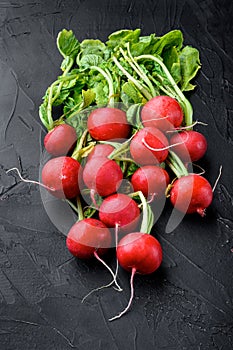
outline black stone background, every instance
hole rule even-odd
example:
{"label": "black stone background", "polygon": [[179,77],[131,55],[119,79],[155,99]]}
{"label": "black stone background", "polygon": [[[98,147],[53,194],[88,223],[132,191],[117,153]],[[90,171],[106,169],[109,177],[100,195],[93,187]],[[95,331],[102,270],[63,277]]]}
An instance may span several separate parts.
{"label": "black stone background", "polygon": [[[232,217],[233,191],[232,187],[233,115],[233,55],[232,32],[233,1],[207,0],[114,1],[76,0],[58,1],[34,0],[0,0],[0,230],[0,350],[16,350],[121,349],[174,350],[178,349],[199,350],[215,349],[228,350],[233,349],[232,320],[232,290],[233,224]],[[120,270],[120,282],[124,287],[124,292],[120,294],[109,288],[94,295],[81,304],[81,299],[89,290],[109,281],[109,275],[100,264],[76,261],[65,248],[65,237],[51,222],[45,211],[38,187],[20,182],[16,175],[6,173],[7,169],[17,166],[27,178],[38,179],[42,148],[41,141],[45,134],[38,117],[38,108],[46,88],[60,73],[59,67],[61,58],[56,47],[56,35],[63,28],[72,29],[80,40],[87,38],[99,38],[105,41],[109,33],[122,28],[134,28],[140,27],[144,35],[154,32],[159,36],[176,27],[184,32],[185,44],[193,45],[200,50],[202,68],[196,80],[197,88],[190,96],[195,112],[193,117],[207,123],[209,127],[199,126],[195,130],[203,131],[208,140],[208,151],[201,163],[206,169],[206,176],[213,185],[222,163],[223,173],[214,194],[214,200],[204,219],[195,215],[186,217],[172,233],[164,233],[171,209],[169,204],[152,231],[164,248],[164,259],[160,270],[149,276],[135,276],[135,298],[130,312],[120,320],[110,323],[108,318],[119,312],[126,304],[129,294],[129,274]],[[114,266],[114,258],[108,257],[108,262]]]}

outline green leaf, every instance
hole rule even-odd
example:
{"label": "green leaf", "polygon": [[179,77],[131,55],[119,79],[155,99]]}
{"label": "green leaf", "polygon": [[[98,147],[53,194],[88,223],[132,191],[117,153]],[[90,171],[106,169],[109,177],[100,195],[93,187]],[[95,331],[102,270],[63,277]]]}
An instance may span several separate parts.
{"label": "green leaf", "polygon": [[83,90],[82,92],[83,102],[82,108],[86,108],[90,106],[95,99],[95,95],[96,96],[94,91],[90,89],[86,90],[87,91]]}
{"label": "green leaf", "polygon": [[131,44],[130,49],[131,52],[133,56],[138,56],[142,54],[146,54],[151,52],[152,49],[155,44],[159,39],[155,37],[155,35],[154,33],[149,36],[144,36],[139,38],[139,42],[133,43]]}
{"label": "green leaf", "polygon": [[142,127],[141,119],[140,114],[141,116],[141,110],[142,104],[138,103],[138,104],[131,105],[128,109],[126,113],[127,119],[128,122],[132,125],[137,127],[138,128]]}
{"label": "green leaf", "polygon": [[159,39],[154,45],[152,50],[151,53],[155,53],[159,55],[162,55],[163,50],[167,49],[174,46],[176,47],[178,51],[182,48],[183,44],[183,35],[181,31],[179,30],[173,30],[160,37]]}
{"label": "green leaf", "polygon": [[73,58],[72,58],[68,56],[64,58],[62,62],[60,67],[62,71],[64,71],[73,64]]}
{"label": "green leaf", "polygon": [[[64,103],[65,99],[66,100],[70,93],[68,90],[64,90],[60,92],[58,97],[57,97],[53,103],[53,106],[58,106]],[[55,94],[57,89],[54,89],[54,94]]]}
{"label": "green leaf", "polygon": [[68,56],[72,58],[74,58],[78,53],[80,49],[80,44],[79,42],[74,35],[72,30],[68,30],[64,29],[60,32],[59,33],[57,39],[57,46],[61,55],[65,58]]}
{"label": "green leaf", "polygon": [[176,83],[179,83],[181,79],[181,72],[180,61],[178,53],[176,47],[173,46],[163,52],[163,61],[164,63],[167,67]]}
{"label": "green leaf", "polygon": [[47,112],[47,104],[45,101],[44,103],[40,105],[39,110],[39,114],[41,121],[46,128],[49,129],[49,124]]}
{"label": "green leaf", "polygon": [[192,85],[190,82],[196,75],[201,66],[200,61],[199,55],[199,51],[197,49],[190,46],[185,46],[182,50],[180,54],[181,72],[182,77],[181,84],[181,90],[183,91],[187,91],[195,89],[195,85]]}
{"label": "green leaf", "polygon": [[90,68],[92,66],[99,66],[103,62],[103,58],[100,56],[96,54],[87,54],[89,55],[84,55],[77,63],[80,67],[86,69],[86,68]]}
{"label": "green leaf", "polygon": [[81,42],[80,46],[82,54],[82,55],[95,54],[103,56],[106,49],[106,47],[104,43],[97,39],[98,40],[92,39],[86,39]]}
{"label": "green leaf", "polygon": [[129,30],[123,29],[125,30],[120,30],[113,33],[107,38],[109,39],[106,43],[107,46],[113,49],[115,49],[120,46],[125,46],[123,45],[127,42],[131,42],[133,43],[138,42],[140,35],[141,29]]}
{"label": "green leaf", "polygon": [[139,92],[137,88],[131,82],[127,82],[122,85],[122,90],[130,99],[132,103],[143,103],[144,99],[143,95]]}

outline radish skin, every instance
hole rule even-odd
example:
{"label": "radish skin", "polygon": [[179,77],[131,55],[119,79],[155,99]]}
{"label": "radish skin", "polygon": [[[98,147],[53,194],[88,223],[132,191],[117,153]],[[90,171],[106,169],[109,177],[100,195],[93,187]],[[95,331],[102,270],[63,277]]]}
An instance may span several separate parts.
{"label": "radish skin", "polygon": [[65,198],[70,199],[74,198],[78,196],[80,192],[80,188],[82,185],[82,167],[78,161],[70,157],[64,156],[52,158],[45,164],[42,170],[42,183],[48,188],[52,188],[49,191],[52,195],[58,198]]}
{"label": "radish skin", "polygon": [[68,249],[72,255],[78,258],[83,259],[89,259],[94,257],[94,253],[97,252],[99,256],[104,255],[111,246],[112,239],[111,238],[111,234],[108,228],[100,221],[92,218],[88,218],[79,221],[72,226],[67,236],[66,243]]}
{"label": "radish skin", "polygon": [[170,181],[169,175],[168,175],[167,171],[160,167],[151,165],[147,165],[137,169],[132,176],[131,181],[135,192],[141,191],[146,198],[152,197],[156,199],[162,198],[165,194],[166,188]]}
{"label": "radish skin", "polygon": [[172,188],[170,192],[170,198],[171,202],[175,208],[182,212],[189,214],[196,213],[200,214],[202,217],[205,216],[205,212],[207,207],[211,204],[213,197],[213,191],[211,186],[209,182],[205,178],[200,175],[196,174],[189,174],[188,176],[184,176],[179,178],[173,183]]}
{"label": "radish skin", "polygon": [[120,185],[123,178],[123,174],[120,167],[116,162],[105,157],[95,157],[86,163],[83,172],[83,179],[86,185],[89,189],[93,190],[101,196],[105,197],[117,191]]}
{"label": "radish skin", "polygon": [[54,156],[63,156],[68,154],[73,148],[74,147],[77,140],[76,130],[71,126],[67,124],[60,124],[53,129],[47,133],[44,139],[44,145],[47,152]]}
{"label": "radish skin", "polygon": [[126,233],[130,232],[136,228],[139,222],[140,216],[140,210],[136,202],[131,198],[124,194],[118,193],[107,197],[104,199],[99,209],[99,218],[106,226],[110,228],[115,228],[117,224],[120,233]]}
{"label": "radish skin", "polygon": [[171,130],[175,128],[180,126],[183,120],[183,113],[182,109],[180,105],[173,97],[167,96],[159,95],[161,96],[156,96],[149,100],[143,107],[141,113],[142,122],[145,127],[148,126],[155,127],[163,131]]}
{"label": "radish skin", "polygon": [[191,130],[187,131],[183,131],[172,136],[170,140],[170,145],[175,147],[172,148],[175,153],[185,162],[192,162],[197,161],[203,157],[206,152],[207,148],[207,143],[206,139],[204,135],[198,132]]}
{"label": "radish skin", "polygon": [[119,109],[115,108],[106,107],[104,108],[98,108],[91,112],[88,118],[88,122],[87,124],[88,130],[90,134],[95,140],[99,141],[114,140],[121,139],[125,139],[129,136],[130,130],[130,126],[127,121],[126,114],[125,112]]}
{"label": "radish skin", "polygon": [[90,161],[92,158],[97,157],[107,157],[114,151],[114,147],[108,144],[96,144],[93,149],[90,153],[87,158],[87,161]]}
{"label": "radish skin", "polygon": [[[164,134],[158,129],[153,127],[145,127],[137,132],[134,136],[130,144],[130,151],[131,155],[135,162],[141,165],[154,165],[158,164],[162,162],[167,158],[168,154],[168,149],[160,150],[157,151],[156,149],[167,148],[169,145],[168,140]],[[149,149],[148,146],[153,148],[154,150]]]}

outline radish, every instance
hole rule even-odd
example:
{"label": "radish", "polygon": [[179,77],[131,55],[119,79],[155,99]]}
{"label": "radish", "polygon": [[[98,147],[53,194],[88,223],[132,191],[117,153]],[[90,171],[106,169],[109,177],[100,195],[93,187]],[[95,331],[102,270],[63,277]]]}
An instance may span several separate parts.
{"label": "radish", "polygon": [[167,146],[169,147],[168,141],[166,137],[159,129],[152,127],[145,127],[137,132],[134,136],[130,144],[130,152],[132,157],[134,161],[142,165],[150,165],[157,164],[163,162],[166,158],[168,154]]}
{"label": "radish", "polygon": [[131,182],[133,186],[135,192],[140,190],[147,199],[149,197],[158,199],[162,198],[165,194],[166,188],[170,181],[169,175],[168,175],[167,171],[160,167],[151,165],[147,165],[137,169],[134,173],[131,178]]}
{"label": "radish", "polygon": [[88,161],[95,157],[107,157],[113,152],[115,148],[109,144],[96,144],[93,149],[89,154],[87,160]]}
{"label": "radish", "polygon": [[133,299],[134,293],[133,281],[134,279],[135,273],[146,274],[150,274],[157,270],[161,264],[162,260],[162,249],[160,244],[157,239],[150,235],[146,233],[137,232],[133,232],[123,237],[120,241],[117,248],[117,258],[120,265],[126,270],[131,272],[131,278],[130,282],[131,290],[131,295],[127,307],[119,314],[109,319],[111,321],[119,318],[128,311],[131,305]]}
{"label": "radish", "polygon": [[87,124],[88,130],[91,136],[96,140],[101,141],[117,139],[123,139],[127,138],[130,132],[130,126],[127,121],[126,114],[125,112],[116,108],[107,107],[101,108],[96,109],[90,113]]}
{"label": "radish", "polygon": [[140,210],[137,204],[133,199],[126,195],[121,193],[117,193],[107,197],[104,199],[99,209],[99,217],[102,222],[108,227],[113,228],[117,225],[119,226],[120,232],[130,232],[136,228],[139,222],[140,214]]}
{"label": "radish", "polygon": [[46,186],[50,193],[56,197],[60,198],[64,198],[71,199],[76,197],[80,193],[80,189],[82,170],[80,163],[76,160],[70,157],[65,156],[61,156],[56,158],[50,159],[44,166],[42,170],[42,183]]}
{"label": "radish", "polygon": [[144,126],[148,126],[155,127],[163,131],[170,130],[180,126],[183,120],[183,112],[181,107],[179,103],[173,97],[167,96],[159,95],[161,96],[156,96],[149,100],[143,107],[141,113],[141,118]]}
{"label": "radish", "polygon": [[87,218],[79,221],[74,224],[71,228],[67,236],[66,243],[67,247],[71,254],[78,258],[83,259],[88,259],[93,258],[97,254],[100,256],[107,252],[107,251],[111,246],[111,234],[108,228],[100,221],[96,219],[91,218]]}
{"label": "radish", "polygon": [[54,156],[60,156],[67,155],[69,151],[71,151],[75,144],[77,140],[77,137],[75,129],[71,126],[67,124],[60,124],[47,133],[44,139],[44,144],[46,151]]}
{"label": "radish", "polygon": [[67,237],[66,241],[66,245],[71,254],[76,257],[80,259],[88,259],[95,258],[106,267],[113,277],[112,281],[108,284],[97,288],[88,293],[83,299],[83,301],[91,294],[95,291],[111,286],[114,282],[118,291],[123,291],[117,282],[116,276],[109,266],[107,265],[101,257],[103,255],[111,248],[112,243],[112,239],[110,231],[102,222],[96,219],[90,218],[85,218],[87,219],[82,219],[74,224],[69,231]]}
{"label": "radish", "polygon": [[[184,161],[186,161],[190,162],[196,161],[203,157],[207,149],[207,143],[206,139],[203,134],[200,133],[192,130],[188,130],[190,131],[183,131],[172,136],[170,140],[170,145],[174,145],[173,151]],[[176,146],[173,144],[177,144]]]}
{"label": "radish", "polygon": [[123,178],[123,174],[120,167],[116,162],[105,157],[95,157],[86,163],[83,172],[83,179],[87,187],[93,191],[101,196],[107,196],[117,191],[120,185]]}
{"label": "radish", "polygon": [[172,184],[172,188],[170,192],[170,198],[171,202],[175,208],[184,213],[188,213],[189,214],[197,212],[199,214],[203,217],[205,213],[206,208],[211,204],[213,197],[213,191],[209,182],[203,177],[197,174],[190,174],[186,176],[183,176],[178,179]]}

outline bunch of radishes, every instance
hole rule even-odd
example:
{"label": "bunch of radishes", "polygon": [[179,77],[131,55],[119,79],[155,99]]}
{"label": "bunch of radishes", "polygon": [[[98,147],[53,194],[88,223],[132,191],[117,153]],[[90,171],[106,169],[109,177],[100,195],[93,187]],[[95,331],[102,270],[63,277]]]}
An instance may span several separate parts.
{"label": "bunch of radishes", "polygon": [[[54,127],[45,137],[44,144],[47,151],[54,156],[44,166],[42,170],[42,183],[54,196],[68,200],[72,207],[77,207],[78,219],[68,233],[66,243],[69,250],[76,258],[87,259],[94,257],[103,262],[101,256],[115,245],[117,261],[125,269],[131,272],[131,297],[128,305],[124,311],[111,320],[119,317],[128,310],[133,298],[133,278],[135,273],[148,274],[153,272],[160,266],[162,259],[162,249],[160,243],[150,233],[153,222],[149,224],[150,203],[155,203],[166,197],[170,197],[171,204],[178,210],[184,213],[199,213],[202,217],[212,200],[213,192],[210,184],[203,176],[189,172],[190,166],[194,161],[198,161],[206,152],[207,144],[205,137],[200,133],[192,130],[192,126],[185,126],[183,122],[183,111],[179,103],[172,97],[159,95],[152,98],[141,108],[141,127],[130,125],[127,119],[127,112],[115,106],[98,108],[94,108],[87,116],[87,128],[77,143],[76,130],[71,126],[64,123]],[[111,271],[115,285],[119,287],[116,274]],[[126,170],[131,166],[131,175]]]}

